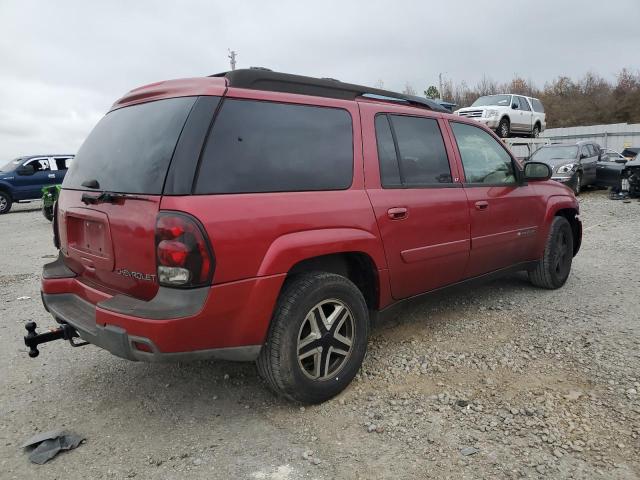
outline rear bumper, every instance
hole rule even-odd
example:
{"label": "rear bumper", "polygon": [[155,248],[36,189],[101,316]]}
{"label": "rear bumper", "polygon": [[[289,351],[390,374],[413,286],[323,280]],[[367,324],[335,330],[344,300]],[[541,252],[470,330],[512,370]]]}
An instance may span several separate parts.
{"label": "rear bumper", "polygon": [[[186,352],[161,352],[152,339],[145,337],[128,334],[126,330],[118,326],[107,324],[103,326],[95,323],[95,316],[96,306],[73,294],[43,294],[42,299],[45,307],[58,323],[66,323],[72,326],[83,340],[102,348],[119,357],[135,361],[160,362],[182,361],[208,359],[215,359],[239,361],[251,361],[256,359],[260,351],[260,345],[206,349]],[[142,351],[138,346],[145,348]]]}
{"label": "rear bumper", "polygon": [[107,350],[117,356],[131,360],[155,362],[194,360],[212,358],[216,359],[249,361],[256,359],[264,341],[275,302],[285,275],[257,278],[197,289],[179,290],[160,287],[156,296],[147,302],[124,295],[109,295],[84,283],[59,260],[44,266],[42,278],[42,299],[45,307],[57,322],[72,325],[84,340]]}

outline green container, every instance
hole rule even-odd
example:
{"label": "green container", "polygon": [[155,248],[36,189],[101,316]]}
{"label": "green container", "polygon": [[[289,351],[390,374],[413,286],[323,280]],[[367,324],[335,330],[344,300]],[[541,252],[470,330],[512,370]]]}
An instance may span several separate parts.
{"label": "green container", "polygon": [[51,186],[46,186],[41,189],[43,194],[42,197],[42,212],[47,220],[52,221],[53,219],[54,205],[59,196],[59,193],[61,189],[61,185],[49,185]]}

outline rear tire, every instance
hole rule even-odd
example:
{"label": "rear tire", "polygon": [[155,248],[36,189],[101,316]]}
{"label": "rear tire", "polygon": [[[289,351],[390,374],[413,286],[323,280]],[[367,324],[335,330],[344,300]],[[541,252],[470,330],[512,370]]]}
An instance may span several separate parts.
{"label": "rear tire", "polygon": [[285,285],[276,306],[267,338],[257,361],[258,372],[273,391],[291,400],[306,403],[320,403],[333,397],[347,387],[357,373],[365,356],[369,330],[369,321],[367,305],[361,292],[350,280],[339,275],[322,272],[309,272],[292,277]]}
{"label": "rear tire", "polygon": [[0,215],[8,213],[11,209],[12,205],[12,200],[11,196],[7,193],[3,191],[0,191]]}
{"label": "rear tire", "polygon": [[500,138],[508,138],[510,135],[510,123],[509,118],[505,117],[500,120],[500,121],[497,128],[497,133]]}
{"label": "rear tire", "polygon": [[540,126],[537,124],[536,124],[533,129],[531,135],[532,138],[538,138],[540,134]]}
{"label": "rear tire", "polygon": [[539,260],[534,270],[529,272],[529,278],[532,284],[538,287],[549,289],[556,289],[562,287],[565,283],[570,273],[573,255],[573,235],[571,227],[567,219],[561,216],[556,216],[552,222],[542,259]]}

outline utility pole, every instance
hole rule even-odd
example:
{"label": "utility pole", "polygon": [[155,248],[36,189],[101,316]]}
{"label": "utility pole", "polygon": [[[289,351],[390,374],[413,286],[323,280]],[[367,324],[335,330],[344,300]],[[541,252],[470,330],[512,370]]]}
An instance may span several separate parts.
{"label": "utility pole", "polygon": [[236,60],[237,52],[232,50],[228,49],[229,53],[228,57],[230,60],[230,64],[231,70],[235,70],[236,64]]}

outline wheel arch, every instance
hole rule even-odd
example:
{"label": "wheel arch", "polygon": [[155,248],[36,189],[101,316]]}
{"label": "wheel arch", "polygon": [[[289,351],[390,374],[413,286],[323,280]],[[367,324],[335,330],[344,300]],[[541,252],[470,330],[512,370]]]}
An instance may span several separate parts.
{"label": "wheel arch", "polygon": [[310,271],[323,271],[340,274],[350,279],[361,290],[369,308],[373,310],[378,309],[386,296],[381,291],[380,272],[386,272],[387,266],[380,238],[369,231],[351,228],[331,228],[327,229],[311,230],[290,233],[280,236],[271,244],[264,257],[257,276],[263,276],[286,273],[288,278],[298,273]]}
{"label": "wheel arch", "polygon": [[539,239],[538,248],[539,256],[542,256],[551,224],[556,216],[561,216],[567,219],[572,229],[573,236],[574,256],[577,254],[581,246],[582,236],[582,224],[579,218],[579,207],[577,201],[574,197],[563,195],[555,195],[548,198],[547,203],[547,208],[544,221],[544,227],[541,231],[542,234]]}
{"label": "wheel arch", "polygon": [[0,191],[6,194],[13,200],[13,198],[12,189],[10,185],[5,182],[0,182]]}
{"label": "wheel arch", "polygon": [[345,277],[353,282],[363,295],[369,310],[378,310],[380,305],[379,301],[380,295],[380,281],[375,262],[367,253],[355,251],[350,251],[323,255],[307,258],[298,262],[291,267],[287,274],[285,282],[299,274],[308,272],[319,271],[340,275]]}

